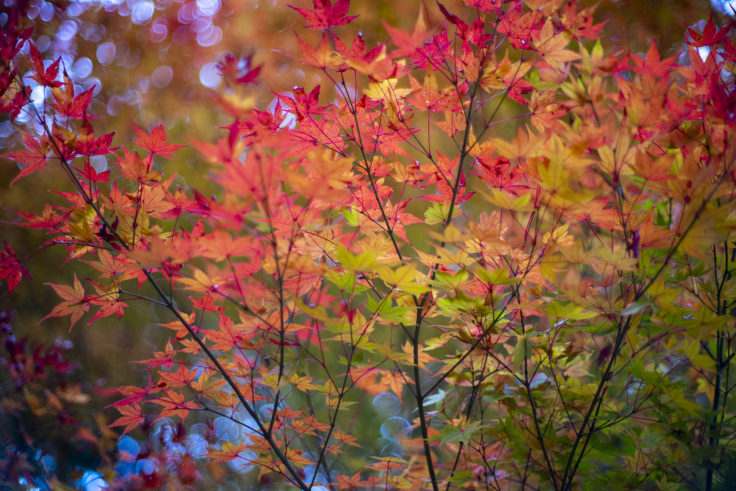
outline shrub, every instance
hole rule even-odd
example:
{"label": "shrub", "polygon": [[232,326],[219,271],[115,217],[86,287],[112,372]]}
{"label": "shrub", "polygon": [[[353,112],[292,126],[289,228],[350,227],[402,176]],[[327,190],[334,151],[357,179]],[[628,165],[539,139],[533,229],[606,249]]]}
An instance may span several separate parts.
{"label": "shrub", "polygon": [[[22,165],[21,179],[52,164],[62,168],[75,188],[40,214],[22,213],[22,225],[47,230],[73,261],[90,265],[84,276],[51,286],[62,300],[47,317],[121,316],[133,301],[145,300],[167,310],[170,341],[143,363],[151,374],[148,385],[120,387],[116,425],[130,432],[152,416],[195,424],[201,455],[251,475],[263,486],[437,488],[664,488],[723,485],[732,471],[734,298],[734,128],[735,114],[733,25],[687,30],[688,48],[676,57],[662,59],[654,43],[645,54],[606,54],[592,10],[569,2],[466,0],[467,8],[451,12],[439,3],[440,23],[421,13],[411,34],[387,27],[392,41],[369,48],[362,35],[350,35],[348,0],[314,0],[313,7],[293,6],[317,36],[299,40],[301,61],[323,72],[329,91],[318,85],[277,94],[270,110],[243,104],[242,87],[258,82],[259,68],[249,60],[226,56],[219,66],[227,85],[217,102],[232,119],[217,142],[193,141],[219,190],[215,196],[176,188],[161,170],[181,146],[170,142],[162,125],[148,131],[134,126],[136,148],[111,149],[112,134],[96,135],[88,109],[93,92],[77,93],[57,61],[47,66],[15,16],[8,17],[3,41],[3,109],[13,117],[31,110],[38,124],[19,129],[28,148],[5,154]],[[9,245],[1,269],[12,289],[24,271]],[[53,102],[42,106],[29,104],[29,82],[53,89]],[[113,170],[94,168],[93,159],[102,154],[115,161]]]}

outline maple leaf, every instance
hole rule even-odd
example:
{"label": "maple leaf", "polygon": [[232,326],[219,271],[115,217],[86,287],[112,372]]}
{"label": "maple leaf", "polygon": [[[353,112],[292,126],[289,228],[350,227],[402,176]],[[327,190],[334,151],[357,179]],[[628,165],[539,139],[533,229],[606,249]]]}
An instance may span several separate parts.
{"label": "maple leaf", "polygon": [[653,41],[650,45],[645,58],[635,54],[630,55],[636,66],[634,70],[643,75],[649,75],[655,77],[665,77],[674,66],[675,57],[661,59],[658,51],[654,42]]}
{"label": "maple leaf", "polygon": [[157,404],[163,407],[157,420],[171,416],[178,416],[183,421],[185,420],[188,414],[191,409],[198,409],[198,406],[192,401],[185,401],[185,396],[178,392],[170,390],[166,390],[166,397],[153,399],[146,401],[153,404]]}
{"label": "maple leaf", "polygon": [[[261,255],[254,247],[252,238],[247,236],[232,238],[229,233],[222,230],[215,230],[217,231],[200,238],[200,243],[202,247],[204,255],[216,261],[220,261],[234,257],[250,257],[252,262]],[[256,270],[260,268],[256,267]]]}
{"label": "maple leaf", "polygon": [[534,45],[538,51],[547,62],[553,64],[569,62],[580,58],[579,54],[566,48],[570,40],[570,35],[565,32],[561,32],[555,33],[553,25],[551,21],[547,20],[536,38]]}
{"label": "maple leaf", "polygon": [[244,441],[240,441],[236,444],[228,441],[223,441],[220,451],[210,446],[207,456],[213,460],[213,462],[227,462],[235,459],[246,449],[246,445]]}
{"label": "maple leaf", "polygon": [[111,315],[115,315],[121,319],[124,313],[124,309],[128,306],[126,303],[116,300],[111,300],[105,302],[100,306],[98,310],[89,322],[88,325],[90,325],[96,321],[97,319],[107,317]]}
{"label": "maple leaf", "polygon": [[362,446],[356,443],[357,437],[347,434],[337,428],[334,432],[334,437],[344,443],[355,447],[362,448]]}
{"label": "maple leaf", "polygon": [[134,140],[137,145],[153,154],[168,158],[173,158],[172,152],[185,147],[182,145],[166,143],[167,136],[162,124],[152,129],[150,133],[147,134],[133,123],[131,123],[138,138]]}
{"label": "maple leaf", "polygon": [[503,90],[512,87],[517,87],[524,90],[531,90],[532,86],[523,78],[531,67],[531,63],[518,61],[512,63],[506,54],[503,59],[499,61],[491,60],[484,66],[482,77],[480,81],[482,87],[487,90]]}
{"label": "maple leaf", "polygon": [[90,165],[89,160],[84,161],[84,169],[79,169],[78,167],[74,167],[75,170],[81,174],[84,179],[90,182],[107,182],[109,179],[110,172],[109,170],[99,173],[97,172],[95,168]]}
{"label": "maple leaf", "polygon": [[76,157],[77,153],[75,149],[77,137],[77,133],[70,128],[59,124],[55,121],[52,127],[52,133],[49,139],[54,141],[56,144],[53,148],[56,157],[58,157],[67,162],[71,162]]}
{"label": "maple leaf", "polygon": [[524,176],[518,168],[511,166],[510,160],[505,157],[495,155],[495,146],[490,142],[486,142],[476,147],[471,153],[478,161],[480,165],[476,171],[474,167],[472,172],[477,175],[485,182],[491,186],[502,190],[506,190],[518,195],[518,190],[526,188],[520,182]]}
{"label": "maple leaf", "polygon": [[53,207],[50,203],[46,203],[40,216],[18,210],[15,212],[24,219],[24,222],[19,223],[20,226],[28,227],[30,228],[47,229],[56,230],[61,224],[66,223],[68,217],[72,212],[72,210],[65,210],[62,214],[57,214]]}
{"label": "maple leaf", "polygon": [[122,416],[109,425],[107,427],[125,426],[123,433],[123,435],[139,426],[139,425],[145,421],[145,418],[139,405],[137,404],[133,404],[120,407],[117,408]]}
{"label": "maple leaf", "polygon": [[70,314],[70,331],[73,326],[90,307],[90,300],[85,294],[83,286],[75,274],[73,286],[48,283],[46,285],[51,286],[64,301],[55,306],[51,313],[44,317],[41,321],[51,317],[65,316]]}
{"label": "maple leaf", "polygon": [[354,177],[352,173],[352,160],[341,158],[328,151],[320,151],[312,155],[307,167],[308,175],[305,179],[301,174],[290,175],[290,181],[295,188],[305,196],[339,200],[342,195],[347,192],[347,187],[351,184]]}
{"label": "maple leaf", "polygon": [[179,217],[185,212],[196,214],[199,210],[197,204],[194,200],[190,200],[184,191],[178,189],[172,193],[165,189],[166,200],[171,206],[164,214],[164,218],[170,219]]}
{"label": "maple leaf", "polygon": [[423,82],[421,84],[411,76],[409,77],[412,93],[407,99],[417,110],[422,111],[428,110],[434,112],[438,112],[444,110],[448,107],[448,96],[446,92],[438,89],[437,79],[433,72],[429,72],[425,74]]}
{"label": "maple leaf", "polygon": [[463,26],[467,27],[465,23],[458,17],[447,10],[441,3],[437,2],[437,5],[441,12],[447,20],[449,22],[459,27]]}
{"label": "maple leaf", "polygon": [[81,155],[90,156],[106,154],[110,152],[110,145],[114,136],[114,132],[97,137],[96,136],[92,127],[88,120],[84,119],[76,139],[74,149]]}
{"label": "maple leaf", "polygon": [[224,352],[228,352],[235,347],[247,347],[249,350],[253,345],[247,340],[255,334],[243,330],[241,325],[234,325],[232,320],[221,312],[219,328],[216,330],[210,330],[206,331],[207,338],[213,343],[210,349]]}
{"label": "maple leaf", "polygon": [[161,173],[157,171],[151,170],[152,162],[149,158],[146,163],[136,152],[129,152],[127,148],[123,147],[124,154],[114,163],[121,169],[121,173],[127,180],[136,181],[140,183],[147,183],[160,181],[162,177]]}
{"label": "maple leaf", "polygon": [[[159,324],[163,327],[176,331],[176,339],[181,339],[186,337],[189,333],[185,325],[179,320],[176,320],[166,324]],[[189,325],[193,325],[195,320],[195,316],[193,313],[191,314],[182,313],[182,317]],[[196,304],[194,308],[199,308]]]}
{"label": "maple leaf", "polygon": [[364,41],[362,33],[358,33],[353,40],[349,50],[340,38],[335,38],[335,46],[337,51],[348,59],[350,64],[358,63],[368,65],[377,59],[385,56],[385,44],[380,44],[366,51],[366,42]]}
{"label": "maple leaf", "polygon": [[377,461],[377,462],[365,466],[366,468],[373,469],[380,471],[399,470],[403,469],[408,463],[407,461],[401,458],[393,456],[387,457],[370,457],[373,459]]}
{"label": "maple leaf", "polygon": [[291,425],[297,433],[302,434],[316,435],[316,431],[322,432],[330,430],[330,425],[319,421],[311,415],[304,415],[301,417],[297,418],[290,422]]}
{"label": "maple leaf", "polygon": [[222,73],[223,77],[227,83],[235,83],[244,85],[255,84],[258,76],[262,67],[253,65],[252,61],[253,55],[237,58],[230,53],[226,53],[223,61],[215,66]]}
{"label": "maple leaf", "polygon": [[402,114],[403,108],[404,97],[411,92],[411,89],[401,88],[396,87],[398,80],[397,78],[391,78],[380,81],[370,82],[368,89],[364,89],[364,94],[373,100],[385,102],[389,118],[393,122],[397,122]]}
{"label": "maple leaf", "polygon": [[[214,299],[213,295],[209,293],[206,293],[199,298],[193,296],[189,296],[189,298],[192,302],[193,307],[196,309],[202,309],[206,311],[213,312],[217,311],[218,307],[214,305]],[[182,324],[176,323],[180,326]],[[166,325],[163,326],[168,327],[170,326]],[[174,329],[176,327],[169,327]]]}
{"label": "maple leaf", "polygon": [[560,118],[568,112],[567,108],[560,104],[555,103],[555,96],[554,92],[546,91],[533,91],[531,97],[529,104],[529,108],[532,112],[531,123],[540,132],[562,129]]}
{"label": "maple leaf", "polygon": [[464,0],[465,4],[470,7],[477,8],[483,11],[488,12],[496,12],[500,8],[501,0]]}
{"label": "maple leaf", "polygon": [[593,24],[593,8],[584,8],[578,11],[578,5],[574,2],[568,2],[564,8],[563,18],[565,27],[575,39],[587,38],[590,39],[596,39],[600,37],[600,32],[607,21],[602,22],[597,24]]}
{"label": "maple leaf", "polygon": [[123,406],[136,405],[145,399],[149,394],[157,391],[158,389],[154,387],[149,373],[147,385],[145,387],[129,386],[121,386],[116,389],[117,391],[126,397],[109,405],[112,407],[119,407]]}
{"label": "maple leaf", "polygon": [[56,81],[59,70],[59,66],[61,61],[61,56],[47,68],[44,68],[43,60],[40,53],[33,43],[29,43],[31,59],[34,74],[30,77],[41,85],[54,88],[62,86],[62,82]]}
{"label": "maple leaf", "polygon": [[174,351],[173,345],[169,342],[166,346],[164,352],[154,352],[154,359],[141,360],[137,363],[146,364],[150,368],[159,367],[170,368],[174,363],[173,359],[177,353],[175,349]]}
{"label": "maple leaf", "polygon": [[383,371],[383,377],[381,381],[382,384],[387,384],[388,388],[397,396],[400,401],[402,400],[402,395],[404,383],[402,378],[400,374],[394,371]]}
{"label": "maple leaf", "polygon": [[4,60],[10,60],[15,57],[18,52],[22,49],[25,43],[30,37],[33,31],[33,27],[29,27],[21,30],[19,27],[19,17],[22,17],[18,9],[9,9],[10,16],[6,16],[3,27],[3,35],[0,39],[0,57]]}
{"label": "maple leaf", "polygon": [[452,136],[466,128],[466,119],[463,113],[449,111],[445,111],[445,121],[435,121],[435,124],[446,133],[450,136]]}
{"label": "maple leaf", "polygon": [[218,378],[212,379],[212,373],[204,372],[197,381],[192,381],[195,375],[188,370],[184,371],[180,368],[179,372],[181,372],[177,380],[184,383],[181,385],[188,384],[191,380],[191,389],[207,397],[217,396],[224,392],[220,389],[226,385],[226,380],[222,378]]}
{"label": "maple leaf", "polygon": [[198,268],[194,267],[192,277],[183,277],[177,278],[177,282],[181,284],[190,291],[199,292],[215,292],[219,289],[219,285],[227,282],[226,272],[217,272],[211,271],[207,273]]}
{"label": "maple leaf", "polygon": [[349,0],[336,0],[334,6],[330,0],[312,0],[314,9],[301,8],[290,5],[288,6],[300,14],[309,23],[304,27],[312,29],[326,29],[334,26],[348,24],[358,16],[346,16],[349,9]]}
{"label": "maple leaf", "polygon": [[[161,380],[170,388],[176,388],[189,385],[194,379],[194,375],[184,364],[180,364],[176,372],[160,372]],[[194,390],[199,390],[196,386]]]}
{"label": "maple leaf", "polygon": [[299,45],[301,53],[300,52],[301,59],[305,64],[322,69],[336,69],[343,65],[344,61],[343,57],[331,48],[326,35],[323,35],[322,40],[317,48],[312,48],[309,44],[305,42],[297,35],[297,41]]}
{"label": "maple leaf", "polygon": [[693,47],[701,47],[717,45],[723,41],[728,33],[729,29],[726,28],[718,30],[713,22],[712,14],[707,24],[703,29],[702,34],[694,30],[688,26],[686,26],[689,39],[686,36],[686,42]]}
{"label": "maple leaf", "polygon": [[360,472],[358,472],[351,476],[340,474],[337,475],[337,481],[332,484],[337,486],[339,490],[351,490],[363,487],[373,487],[376,485],[375,480],[375,476],[370,476],[367,481],[362,480]]}
{"label": "maple leaf", "polygon": [[337,50],[345,56],[347,65],[354,69],[359,73],[367,76],[373,81],[384,80],[388,78],[398,78],[404,67],[403,59],[395,63],[393,55],[387,55],[385,45],[379,45],[366,52],[362,49],[365,44],[359,36],[353,41],[349,52],[345,45],[341,42],[336,42]]}
{"label": "maple leaf", "polygon": [[[25,87],[25,90],[18,90],[12,97],[0,97],[0,112],[5,113],[10,113],[11,121],[15,120],[24,106],[29,102],[32,91],[31,87]],[[15,76],[14,70],[6,70],[4,74],[0,74],[0,94],[4,94]]]}
{"label": "maple leaf", "polygon": [[528,12],[522,15],[522,3],[517,2],[502,15],[497,28],[499,32],[507,36],[512,47],[516,49],[531,49],[532,34],[538,30],[537,26],[539,22],[538,13],[534,11]]}
{"label": "maple leaf", "polygon": [[15,252],[9,244],[6,242],[4,243],[5,251],[0,251],[0,279],[7,278],[8,288],[8,292],[11,292],[18,284],[22,276],[29,277],[28,271],[24,268],[18,259]]}
{"label": "maple leaf", "polygon": [[288,460],[302,467],[314,464],[309,458],[304,457],[304,451],[295,449],[288,448],[285,453],[286,453]]}
{"label": "maple leaf", "polygon": [[300,122],[312,114],[322,114],[326,108],[318,106],[319,101],[320,85],[317,85],[307,94],[302,87],[296,87],[293,92],[294,98],[284,95],[276,94],[279,100],[293,109],[298,121]]}
{"label": "maple leaf", "polygon": [[128,258],[138,264],[141,268],[148,269],[158,268],[170,260],[171,248],[169,244],[158,236],[152,236],[146,243],[141,242],[140,246],[128,254]]}
{"label": "maple leaf", "polygon": [[22,138],[28,150],[21,150],[14,151],[1,155],[4,157],[15,161],[21,164],[25,164],[21,171],[11,182],[10,187],[19,179],[44,168],[47,161],[47,156],[50,151],[50,146],[45,136],[42,137],[40,141],[36,140],[33,136],[27,133],[23,133]]}
{"label": "maple leaf", "polygon": [[116,281],[109,285],[103,284],[92,280],[92,284],[97,292],[99,296],[90,300],[90,304],[100,307],[87,325],[91,325],[95,320],[115,314],[118,318],[122,318],[125,308],[129,305],[119,300],[119,290]]}
{"label": "maple leaf", "polygon": [[72,118],[83,118],[90,103],[93,95],[94,87],[92,87],[75,97],[74,84],[64,70],[64,78],[63,89],[59,87],[53,89],[53,93],[55,101],[52,106],[60,115]]}
{"label": "maple leaf", "polygon": [[[392,57],[401,57],[413,54],[422,48],[425,42],[432,33],[427,30],[427,26],[425,18],[428,17],[426,5],[421,4],[414,28],[411,34],[395,28],[384,22],[384,26],[391,36],[393,43],[398,48],[391,53]],[[419,56],[420,59],[424,57]]]}

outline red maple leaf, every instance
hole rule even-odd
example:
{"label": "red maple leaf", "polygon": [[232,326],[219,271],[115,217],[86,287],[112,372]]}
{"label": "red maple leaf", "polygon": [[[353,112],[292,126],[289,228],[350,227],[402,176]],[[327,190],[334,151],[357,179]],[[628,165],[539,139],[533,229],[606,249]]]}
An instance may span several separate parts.
{"label": "red maple leaf", "polygon": [[108,406],[116,407],[136,405],[143,401],[149,394],[159,391],[154,387],[149,373],[148,384],[144,387],[132,386],[121,386],[116,389],[119,393],[128,397],[126,397]]}
{"label": "red maple leaf", "polygon": [[673,57],[661,59],[655,44],[652,41],[645,57],[634,54],[630,55],[636,66],[635,71],[641,74],[647,74],[656,77],[664,77],[671,71],[675,64],[674,62],[675,58]]}
{"label": "red maple leaf", "polygon": [[306,28],[317,29],[325,29],[334,26],[347,24],[358,16],[345,16],[349,9],[349,0],[337,0],[333,6],[330,0],[313,0],[314,10],[302,8],[289,5],[289,7],[295,10],[308,21]]}
{"label": "red maple leaf", "polygon": [[73,168],[81,174],[84,179],[91,182],[106,182],[109,180],[110,170],[98,173],[95,168],[90,165],[88,161],[84,161],[84,168],[80,169],[76,167]]}
{"label": "red maple leaf", "polygon": [[152,129],[150,133],[147,134],[133,123],[132,124],[137,136],[135,143],[140,147],[154,154],[169,158],[173,157],[172,152],[184,147],[181,145],[166,143],[166,133],[162,124]]}
{"label": "red maple leaf", "polygon": [[[427,30],[427,24],[425,19],[429,17],[426,11],[426,7],[424,4],[420,9],[412,34],[396,28],[395,28],[384,22],[384,26],[390,35],[394,45],[398,48],[392,52],[392,57],[400,57],[413,54],[418,50],[425,46],[425,42],[430,38],[432,33]],[[420,52],[418,61],[424,59]]]}
{"label": "red maple leaf", "polygon": [[121,174],[127,179],[144,183],[160,181],[162,176],[160,172],[151,169],[151,164],[150,159],[143,160],[136,152],[130,152],[123,146],[124,155],[119,158],[115,163],[121,170]]}
{"label": "red maple leaf", "polygon": [[233,54],[227,53],[224,58],[223,62],[217,64],[217,68],[222,74],[224,79],[229,82],[246,85],[251,84],[255,84],[262,66],[253,66],[252,59],[253,55],[237,58]]}
{"label": "red maple leaf", "polygon": [[12,160],[25,165],[21,171],[11,182],[10,187],[19,179],[44,168],[47,161],[47,155],[50,151],[50,147],[45,137],[41,137],[41,141],[36,140],[34,137],[27,133],[23,133],[22,138],[28,150],[18,150],[4,154],[2,157]]}
{"label": "red maple leaf", "polygon": [[24,212],[20,210],[16,210],[16,213],[25,220],[19,223],[20,226],[41,229],[49,229],[54,230],[58,228],[61,224],[66,223],[68,217],[72,212],[72,210],[67,210],[62,213],[57,214],[52,205],[46,202],[44,209],[40,215],[36,215],[32,213]]}
{"label": "red maple leaf", "polygon": [[[11,116],[11,120],[16,118],[19,114],[24,105],[28,103],[32,89],[26,86],[21,90],[17,90],[13,96],[8,90],[16,79],[17,73],[16,68],[2,70],[4,71],[0,72],[0,94],[4,94],[0,99],[0,113],[9,113]],[[0,45],[3,44],[0,39]],[[0,52],[3,48],[0,46]]]}
{"label": "red maple leaf", "polygon": [[483,11],[488,12],[494,12],[498,11],[501,5],[501,2],[497,0],[465,0],[465,4],[470,7],[477,8]]}
{"label": "red maple leaf", "polygon": [[437,2],[437,6],[438,6],[441,12],[450,23],[458,26],[459,27],[463,26],[467,27],[465,23],[461,19],[450,12],[444,7],[441,3]]}
{"label": "red maple leaf", "polygon": [[89,326],[97,320],[97,319],[115,315],[119,318],[122,318],[125,308],[129,305],[116,299],[109,299],[106,297],[101,297],[93,303],[99,305],[99,309],[88,323]]}
{"label": "red maple leaf", "polygon": [[701,34],[687,26],[687,33],[690,39],[685,38],[689,44],[694,47],[701,47],[717,45],[725,39],[725,37],[729,30],[728,28],[718,30],[713,22],[712,15],[708,22],[704,28]]}
{"label": "red maple leaf", "polygon": [[114,133],[108,133],[97,138],[92,127],[88,120],[85,119],[82,124],[77,137],[74,149],[81,155],[91,156],[96,155],[102,155],[106,154],[111,150],[110,145],[113,139]]}
{"label": "red maple leaf", "polygon": [[22,48],[28,38],[29,39],[33,31],[33,27],[21,29],[19,25],[19,21],[22,16],[20,11],[17,7],[8,9],[9,11],[5,18],[5,22],[3,26],[3,36],[0,36],[0,58],[4,60],[12,60]]}
{"label": "red maple leaf", "polygon": [[7,243],[5,243],[5,251],[0,251],[0,279],[8,278],[7,279],[9,293],[18,285],[22,276],[29,277],[28,272],[21,264],[11,246]]}
{"label": "red maple leaf", "polygon": [[81,118],[85,117],[86,111],[91,101],[93,95],[94,87],[91,88],[80,94],[75,97],[74,84],[65,70],[63,88],[58,87],[53,90],[55,102],[51,105],[60,115],[72,118]]}
{"label": "red maple leaf", "polygon": [[60,57],[47,68],[44,68],[43,60],[40,53],[36,47],[31,42],[30,47],[30,51],[34,74],[30,77],[41,85],[54,88],[62,86],[61,82],[55,81],[59,71],[59,67],[61,59]]}
{"label": "red maple leaf", "polygon": [[316,85],[308,94],[302,87],[296,87],[293,92],[294,98],[285,95],[275,94],[279,100],[287,106],[293,108],[298,121],[302,121],[310,115],[319,114],[323,113],[326,108],[318,106],[319,100],[320,86]]}

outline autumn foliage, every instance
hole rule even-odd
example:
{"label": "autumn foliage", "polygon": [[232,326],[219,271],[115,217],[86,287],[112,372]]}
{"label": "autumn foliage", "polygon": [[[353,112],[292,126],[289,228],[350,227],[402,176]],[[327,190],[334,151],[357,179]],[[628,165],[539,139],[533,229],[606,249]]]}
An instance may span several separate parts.
{"label": "autumn foliage", "polygon": [[[182,146],[169,141],[164,127],[134,128],[135,138],[128,146],[113,147],[113,135],[95,133],[90,90],[79,93],[57,60],[44,63],[20,7],[6,19],[0,51],[5,69],[0,84],[2,110],[11,118],[31,110],[37,123],[18,127],[26,147],[3,155],[22,166],[15,179],[30,179],[51,165],[62,168],[71,184],[38,214],[21,211],[19,225],[45,231],[49,241],[87,269],[64,284],[49,284],[61,300],[46,317],[69,317],[71,324],[124,314],[143,299],[167,311],[168,342],[141,363],[149,373],[147,385],[120,387],[113,426],[127,433],[157,418],[222,427],[190,461],[227,462],[261,484],[302,488],[495,489],[675,489],[681,485],[715,490],[736,470],[733,442],[736,280],[732,276],[736,254],[735,44],[732,25],[687,29],[688,50],[664,59],[653,42],[644,54],[607,52],[593,10],[569,1],[466,0],[457,10],[437,3],[434,17],[422,6],[412,33],[386,26],[390,40],[378,45],[351,31],[349,0],[315,0],[291,6],[305,19],[298,60],[323,74],[326,84],[276,94],[272,110],[240,103],[239,95],[258,86],[259,66],[230,55],[219,63],[226,84],[215,98],[231,119],[217,142],[189,139],[219,190],[215,196],[179,187],[161,170]],[[27,272],[10,244],[0,254],[0,275],[12,290]],[[46,105],[31,104],[28,79],[52,91]],[[111,169],[94,168],[90,159],[103,154],[115,164]]]}

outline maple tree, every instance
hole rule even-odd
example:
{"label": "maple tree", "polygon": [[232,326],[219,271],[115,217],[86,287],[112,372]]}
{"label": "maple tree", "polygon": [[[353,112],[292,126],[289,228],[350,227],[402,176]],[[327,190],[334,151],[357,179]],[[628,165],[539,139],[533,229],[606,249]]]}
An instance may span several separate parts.
{"label": "maple tree", "polygon": [[[733,24],[686,29],[687,48],[680,57],[662,58],[654,42],[645,54],[606,53],[592,9],[569,1],[468,0],[458,9],[437,4],[439,23],[422,8],[411,33],[386,26],[391,41],[371,47],[363,35],[351,33],[348,0],[315,0],[291,6],[315,33],[296,36],[302,62],[323,74],[332,95],[328,101],[320,84],[278,93],[271,110],[239,104],[239,90],[259,84],[260,66],[231,55],[219,63],[226,86],[216,100],[231,120],[215,143],[190,139],[220,190],[215,196],[176,187],[162,169],[182,146],[169,141],[163,125],[147,131],[133,124],[135,147],[112,148],[113,134],[96,134],[90,109],[93,91],[78,91],[58,60],[44,60],[33,44],[21,4],[7,16],[0,51],[5,69],[0,84],[3,111],[13,118],[30,111],[35,123],[19,129],[26,147],[4,155],[23,167],[13,182],[58,165],[73,185],[40,213],[20,212],[21,225],[48,231],[50,244],[65,248],[69,260],[88,266],[66,284],[48,284],[62,300],[46,317],[69,316],[71,327],[83,318],[122,317],[134,302],[147,301],[167,312],[168,343],[141,363],[150,375],[146,386],[121,386],[113,426],[127,433],[155,418],[208,427],[202,451],[183,460],[181,484],[195,480],[190,463],[199,458],[226,463],[267,485],[275,480],[298,488],[467,488],[688,487],[714,488],[728,481],[736,463],[733,446],[734,260],[735,120]],[[4,245],[0,273],[11,291],[28,272],[11,245]],[[51,91],[48,103],[31,102],[28,79]],[[94,168],[91,158],[103,154],[115,162],[113,170]],[[370,418],[378,422],[379,432],[360,423]]]}

